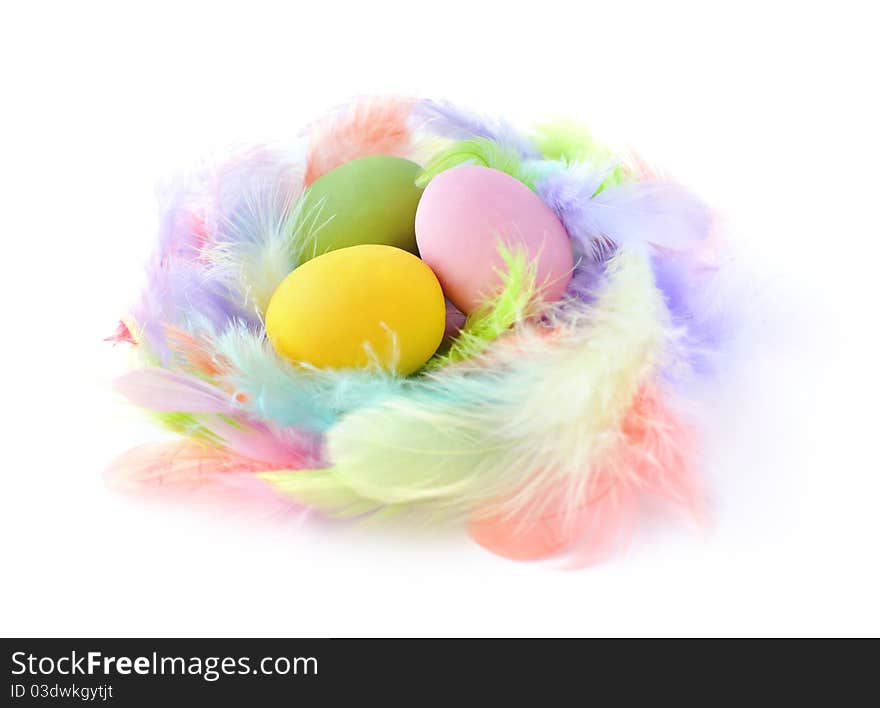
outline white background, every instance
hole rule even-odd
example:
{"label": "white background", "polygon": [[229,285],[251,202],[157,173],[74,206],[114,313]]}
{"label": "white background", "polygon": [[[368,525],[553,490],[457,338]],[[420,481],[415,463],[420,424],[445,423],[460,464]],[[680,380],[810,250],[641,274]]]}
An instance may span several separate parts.
{"label": "white background", "polygon": [[[2,234],[2,569],[0,629],[4,635],[743,635],[878,634],[880,465],[877,460],[878,142],[876,18],[868,17],[870,3],[739,3],[561,2],[295,2],[187,3],[19,3],[0,19]],[[705,536],[664,525],[640,536],[628,555],[583,571],[564,571],[551,564],[517,564],[493,557],[457,534],[417,538],[306,521],[257,521],[130,501],[104,490],[100,472],[114,455],[157,434],[109,392],[110,381],[128,365],[124,351],[102,342],[137,291],[155,228],[154,189],[157,180],[232,142],[290,138],[307,119],[355,94],[388,92],[440,97],[522,121],[568,113],[590,122],[597,133],[618,144],[631,143],[722,209],[751,284],[739,297],[749,320],[749,343],[704,413],[713,420],[706,453],[714,522]]]}

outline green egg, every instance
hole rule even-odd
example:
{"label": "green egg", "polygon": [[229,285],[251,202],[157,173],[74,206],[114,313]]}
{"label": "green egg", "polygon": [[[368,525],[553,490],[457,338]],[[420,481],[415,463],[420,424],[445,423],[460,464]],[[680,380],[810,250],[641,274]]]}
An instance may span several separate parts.
{"label": "green egg", "polygon": [[358,245],[373,244],[393,246],[418,255],[414,227],[416,210],[423,190],[414,185],[421,168],[414,162],[393,156],[377,155],[359,158],[334,168],[313,182],[305,192],[296,224],[295,238],[298,245],[298,263],[302,263],[327,252]]}

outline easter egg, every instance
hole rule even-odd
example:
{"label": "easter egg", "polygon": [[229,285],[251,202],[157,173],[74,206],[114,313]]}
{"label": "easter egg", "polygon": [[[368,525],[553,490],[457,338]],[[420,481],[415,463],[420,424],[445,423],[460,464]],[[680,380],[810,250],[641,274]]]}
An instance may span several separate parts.
{"label": "easter egg", "polygon": [[506,267],[498,251],[499,240],[513,251],[522,250],[536,265],[536,285],[547,302],[561,298],[571,278],[573,266],[573,255],[568,235],[560,221],[546,204],[525,185],[509,175],[491,168],[467,165],[442,172],[427,185],[418,206],[415,224],[419,254],[436,274],[446,295],[462,312],[471,313],[501,288],[501,275]]}
{"label": "easter egg", "polygon": [[312,183],[304,193],[295,224],[294,241],[297,245],[299,263],[333,250],[364,244],[380,244],[397,247],[417,254],[414,228],[415,214],[422,190],[414,184],[421,168],[414,162],[393,156],[375,155],[356,159],[332,169]]}
{"label": "easter egg", "polygon": [[440,284],[430,268],[417,257],[401,249],[383,245],[361,245],[335,250],[310,260],[290,273],[274,292],[266,311],[265,321],[268,338],[277,352],[291,361],[332,368],[356,368],[376,366],[405,375],[412,373],[423,366],[439,346],[445,329],[446,307]]}

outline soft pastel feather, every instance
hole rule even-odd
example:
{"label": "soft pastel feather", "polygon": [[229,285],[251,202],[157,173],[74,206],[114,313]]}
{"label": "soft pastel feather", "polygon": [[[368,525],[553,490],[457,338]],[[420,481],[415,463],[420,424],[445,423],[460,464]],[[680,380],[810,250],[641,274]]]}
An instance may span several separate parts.
{"label": "soft pastel feather", "polygon": [[619,157],[606,145],[598,141],[586,125],[567,119],[558,119],[551,122],[541,124],[535,129],[534,136],[535,143],[544,157],[550,160],[560,161],[570,165],[585,162],[595,165],[612,165],[604,179],[597,187],[595,191],[600,191],[606,187],[622,184],[627,178],[628,170]]}
{"label": "soft pastel feather", "polygon": [[150,347],[163,362],[167,361],[170,350],[165,334],[169,325],[175,326],[185,331],[221,331],[233,323],[241,323],[256,330],[260,325],[258,316],[244,307],[225,283],[207,275],[202,265],[176,258],[155,262],[148,268],[148,283],[142,298],[132,311],[132,318],[138,329],[136,337]]}
{"label": "soft pastel feather", "polygon": [[264,335],[242,326],[230,329],[212,339],[210,345],[224,363],[224,368],[218,378],[228,390],[232,391],[244,401],[243,406],[255,417],[284,426],[295,426],[322,432],[333,425],[339,417],[350,411],[370,404],[388,395],[400,392],[411,385],[409,380],[384,371],[318,369],[310,366],[293,364],[278,356]]}
{"label": "soft pastel feather", "polygon": [[250,510],[260,517],[275,516],[283,517],[300,508],[288,498],[275,492],[257,473],[273,467],[263,462],[252,460],[199,441],[184,440],[174,442],[152,443],[136,447],[117,457],[105,471],[105,480],[109,487],[118,491],[170,498],[184,497],[188,499],[196,498],[215,507],[219,504],[239,511]]}
{"label": "soft pastel feather", "polygon": [[510,150],[521,158],[538,158],[539,153],[532,139],[502,119],[489,118],[454,105],[449,102],[424,99],[417,102],[413,109],[413,118],[417,125],[425,131],[458,141],[466,141],[474,139],[484,140],[495,144],[506,150]]}
{"label": "soft pastel feather", "polygon": [[502,245],[499,250],[506,266],[501,276],[503,285],[501,291],[480,308],[469,315],[463,326],[456,334],[448,350],[432,358],[426,368],[433,370],[471,358],[486,351],[495,340],[515,325],[525,320],[533,306],[536,293],[534,269],[523,252],[514,253]]}
{"label": "soft pastel feather", "polygon": [[267,470],[269,464],[232,454],[218,447],[193,441],[178,441],[171,443],[150,443],[131,449],[114,460],[106,472],[108,483],[115,488],[131,490],[150,487],[172,487],[180,489],[193,489],[213,483],[220,477],[233,474],[251,474]]}
{"label": "soft pastel feather", "polygon": [[417,185],[424,187],[436,176],[442,172],[460,165],[474,165],[492,168],[508,174],[534,189],[537,172],[534,163],[523,159],[517,151],[509,147],[484,138],[473,138],[453,143],[440,151],[426,164],[416,181]]}
{"label": "soft pastel feather", "polygon": [[598,560],[617,544],[624,544],[633,535],[639,507],[643,500],[661,501],[699,522],[703,515],[703,500],[695,469],[696,449],[694,429],[682,421],[654,383],[642,387],[617,429],[609,432],[617,440],[591,463],[596,471],[593,483],[572,489],[553,483],[530,493],[528,505],[512,513],[504,511],[504,499],[475,511],[469,523],[469,532],[478,543],[497,554],[517,560],[535,560],[573,549],[574,561],[584,564]]}
{"label": "soft pastel feather", "polygon": [[118,378],[115,384],[116,389],[133,403],[149,410],[167,412],[210,413],[234,414],[238,404],[234,397],[213,385],[187,374],[178,373],[157,367],[148,367],[131,371]]}
{"label": "soft pastel feather", "polygon": [[410,99],[395,97],[386,98],[364,97],[344,106],[323,120],[312,125],[308,130],[309,142],[305,180],[306,186],[339,165],[361,157],[379,154],[408,157],[413,148],[409,124],[412,103]]}
{"label": "soft pastel feather", "polygon": [[300,221],[297,206],[303,190],[303,158],[293,149],[252,147],[237,152],[213,174],[210,181],[211,207],[207,224],[212,237],[209,244],[201,250],[201,258],[207,262],[206,273],[226,285],[229,291],[234,292],[238,303],[247,310],[263,315],[272,295],[279,284],[296,266],[297,225]]}
{"label": "soft pastel feather", "polygon": [[239,322],[252,329],[259,329],[261,314],[276,285],[292,270],[294,263],[292,228],[296,203],[302,189],[303,158],[292,148],[257,146],[234,150],[230,155],[167,184],[160,193],[160,221],[159,248],[148,266],[146,291],[131,312],[136,334],[165,365],[170,357],[169,327],[190,334],[206,331],[220,331]]}
{"label": "soft pastel feather", "polygon": [[149,411],[164,416],[165,423],[176,429],[183,428],[192,436],[211,441],[235,454],[288,468],[319,467],[323,465],[320,433],[313,430],[262,422],[249,415],[242,401],[243,396],[230,394],[223,386],[183,373],[169,371],[155,366],[132,371],[119,378],[116,383],[116,389],[131,402]]}
{"label": "soft pastel feather", "polygon": [[585,162],[568,168],[545,173],[537,183],[537,192],[555,212],[566,228],[578,252],[587,257],[602,259],[619,247],[644,249],[651,245],[677,250],[690,250],[708,236],[711,229],[711,213],[703,202],[674,182],[650,180],[612,185],[600,190],[613,169],[613,165],[598,166]]}

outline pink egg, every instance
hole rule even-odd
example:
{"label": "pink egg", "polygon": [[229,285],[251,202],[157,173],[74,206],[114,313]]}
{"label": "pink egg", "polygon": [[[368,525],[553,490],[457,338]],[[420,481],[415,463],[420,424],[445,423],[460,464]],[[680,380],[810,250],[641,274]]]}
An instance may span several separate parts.
{"label": "pink egg", "polygon": [[536,264],[536,280],[544,300],[553,301],[561,298],[571,278],[573,266],[573,254],[567,233],[551,209],[523,183],[500,171],[480,166],[460,166],[441,173],[428,184],[418,205],[415,222],[416,238],[420,255],[436,274],[446,295],[462,312],[470,313],[500,289],[501,281],[498,271],[504,272],[506,267],[498,252],[499,239],[513,250],[523,249]]}

